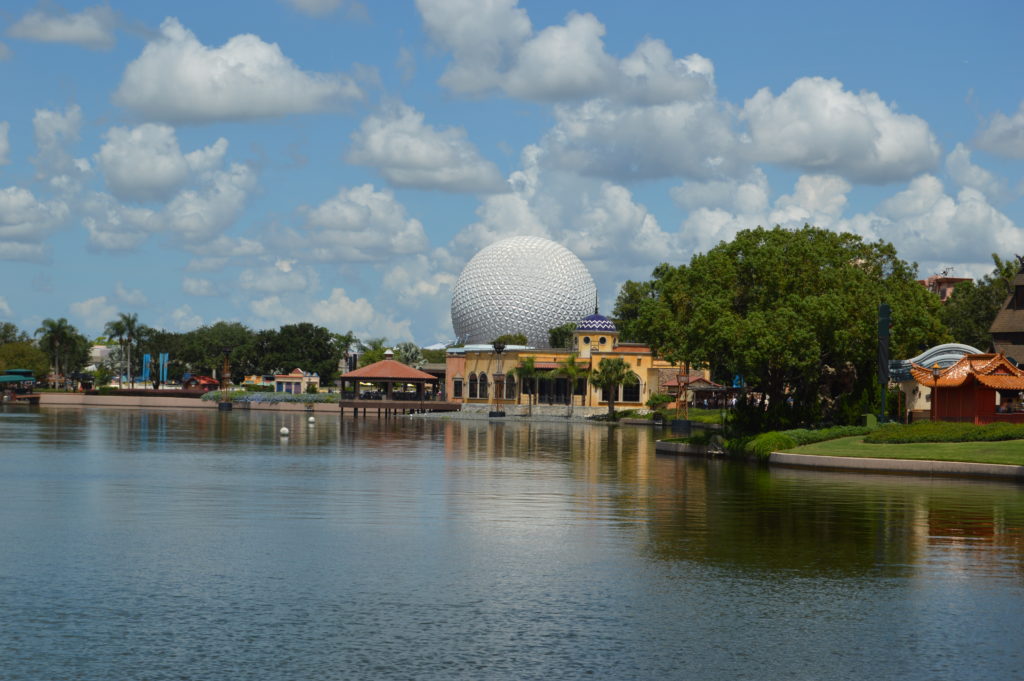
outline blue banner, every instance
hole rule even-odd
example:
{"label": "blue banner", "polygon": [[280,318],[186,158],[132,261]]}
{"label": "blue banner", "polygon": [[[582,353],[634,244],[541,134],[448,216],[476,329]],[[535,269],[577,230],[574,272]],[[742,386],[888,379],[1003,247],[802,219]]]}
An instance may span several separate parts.
{"label": "blue banner", "polygon": [[145,382],[149,380],[150,374],[150,368],[151,356],[148,352],[143,356],[142,365],[142,381]]}
{"label": "blue banner", "polygon": [[161,384],[166,383],[167,381],[169,353],[160,353],[159,358],[159,375]]}

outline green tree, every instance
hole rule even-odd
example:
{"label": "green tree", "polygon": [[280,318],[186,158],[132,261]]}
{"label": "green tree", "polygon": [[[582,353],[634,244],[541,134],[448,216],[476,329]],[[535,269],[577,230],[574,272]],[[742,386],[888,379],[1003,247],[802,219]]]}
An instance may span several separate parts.
{"label": "green tree", "polygon": [[26,332],[22,331],[12,322],[0,322],[0,346],[7,343],[24,342],[28,342],[32,339]]}
{"label": "green tree", "polygon": [[534,357],[526,357],[521,360],[518,366],[512,370],[518,380],[521,394],[525,386],[530,385],[531,390],[528,394],[528,415],[532,417],[532,408],[536,394],[536,383],[537,371]]}
{"label": "green tree", "polygon": [[[883,242],[867,243],[857,236],[807,226],[796,230],[758,228],[739,232],[733,240],[694,257],[685,267],[658,266],[651,287],[651,303],[633,295],[628,310],[640,336],[648,335],[653,346],[673,348],[665,353],[710,366],[713,376],[727,380],[738,373],[758,398],[756,402],[742,401],[738,423],[743,430],[753,431],[839,420],[852,412],[846,407],[862,395],[876,395],[877,308],[883,300],[892,306],[891,356],[912,357],[920,348],[950,339],[940,317],[940,301],[917,282],[916,266],[900,260],[893,245]],[[829,380],[839,372],[850,377],[845,381]]]}
{"label": "green tree", "polygon": [[28,369],[33,371],[36,380],[44,380],[49,370],[51,360],[45,352],[28,341],[16,341],[0,345],[0,372],[12,369]]}
{"label": "green tree", "polygon": [[505,346],[514,345],[519,345],[524,346],[528,344],[528,340],[525,334],[519,333],[511,333],[507,334],[504,334],[494,339],[491,344],[500,343],[504,344]]}
{"label": "green tree", "polygon": [[394,348],[394,358],[401,363],[417,368],[421,367],[425,362],[421,349],[413,342],[409,341],[405,341],[397,344]]}
{"label": "green tree", "polygon": [[133,347],[137,342],[139,337],[140,327],[137,313],[119,313],[119,319],[127,352],[127,360],[129,379],[131,388],[134,388],[135,368],[133,361]]}
{"label": "green tree", "polygon": [[957,284],[952,295],[942,307],[942,319],[949,329],[954,341],[974,346],[984,352],[991,348],[992,340],[989,328],[1011,291],[1011,284],[1019,268],[1019,263],[1013,258],[1004,261],[996,254],[992,254],[995,269],[976,282],[964,282]]}
{"label": "green tree", "polygon": [[573,352],[553,371],[554,375],[566,378],[569,385],[569,401],[567,415],[570,419],[573,414],[574,405],[577,382],[581,379],[587,378],[589,374],[589,370],[578,365],[577,362],[578,357],[577,353]]}
{"label": "green tree", "polygon": [[68,355],[76,341],[77,330],[64,318],[55,319],[49,318],[43,320],[36,332],[40,348],[46,353],[50,360],[55,375],[62,376],[67,372],[64,360]]}
{"label": "green tree", "polygon": [[591,384],[603,390],[607,399],[609,420],[614,420],[615,416],[614,406],[620,385],[634,385],[638,379],[627,362],[621,357],[601,359],[597,369],[590,372],[589,380]]}
{"label": "green tree", "polygon": [[123,387],[123,378],[125,374],[125,368],[124,361],[127,355],[125,344],[125,335],[126,331],[124,323],[121,319],[118,319],[107,322],[104,328],[104,334],[113,341],[117,343],[119,350],[118,357],[120,361],[119,365],[120,369],[119,374],[119,387]]}
{"label": "green tree", "polygon": [[387,349],[386,345],[387,339],[383,337],[369,339],[365,341],[361,341],[359,345],[359,350],[360,354],[358,363],[360,367],[375,363],[384,359],[384,354]]}
{"label": "green tree", "polygon": [[573,335],[578,324],[570,322],[552,328],[548,330],[549,344],[551,348],[562,349],[568,349],[572,346]]}

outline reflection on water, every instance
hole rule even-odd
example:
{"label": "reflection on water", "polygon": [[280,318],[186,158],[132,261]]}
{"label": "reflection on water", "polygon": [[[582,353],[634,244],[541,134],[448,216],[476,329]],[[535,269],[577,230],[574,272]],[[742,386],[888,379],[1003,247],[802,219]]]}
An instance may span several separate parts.
{"label": "reflection on water", "polygon": [[495,679],[564,678],[892,678],[929,679],[1012,678],[1020,669],[1024,495],[1015,484],[788,470],[656,455],[650,430],[567,424],[318,416],[310,425],[306,413],[42,409],[0,409],[0,678],[296,678]]}

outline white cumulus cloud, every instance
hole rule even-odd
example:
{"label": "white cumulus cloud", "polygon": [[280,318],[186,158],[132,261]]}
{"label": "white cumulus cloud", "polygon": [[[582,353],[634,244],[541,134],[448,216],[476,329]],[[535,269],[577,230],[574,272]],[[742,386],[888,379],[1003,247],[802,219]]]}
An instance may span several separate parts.
{"label": "white cumulus cloud", "polygon": [[994,154],[1011,158],[1020,159],[1024,158],[1024,101],[1022,101],[1016,113],[1010,117],[998,111],[989,123],[979,134],[976,141],[979,148]]}
{"label": "white cumulus cloud", "polygon": [[109,302],[105,296],[99,296],[82,301],[74,302],[69,305],[70,312],[77,318],[85,329],[94,332],[99,332],[109,321],[117,316],[118,310],[116,306]]}
{"label": "white cumulus cloud", "polygon": [[10,36],[23,39],[44,42],[73,44],[96,50],[109,50],[115,45],[114,31],[116,20],[115,12],[108,6],[100,5],[87,8],[77,13],[48,13],[42,10],[34,10],[25,15],[11,26],[7,32]]}
{"label": "white cumulus cloud", "polygon": [[13,315],[12,310],[7,301],[5,297],[0,296],[0,314],[9,317]]}
{"label": "white cumulus cloud", "polygon": [[70,212],[68,205],[61,200],[41,201],[29,190],[14,186],[0,189],[0,259],[13,260],[38,260],[44,257],[46,252],[43,243],[56,229],[68,219]]}
{"label": "white cumulus cloud", "polygon": [[132,129],[113,127],[106,134],[106,141],[96,156],[98,167],[103,173],[110,190],[117,198],[135,200],[155,200],[168,198],[187,180],[188,166],[178,144],[174,129],[166,125],[144,124]]}
{"label": "white cumulus cloud", "polygon": [[383,261],[397,255],[408,255],[421,252],[429,245],[422,223],[414,218],[408,218],[404,208],[388,190],[377,191],[372,185],[366,185],[340,190],[337,195],[315,207],[306,209],[306,225],[301,229],[306,233],[305,238],[299,236],[305,254],[317,261],[348,262]]}
{"label": "white cumulus cloud", "polygon": [[182,288],[183,292],[189,295],[205,297],[219,295],[216,286],[209,280],[204,278],[184,277],[182,281]]}
{"label": "white cumulus cloud", "polygon": [[142,290],[138,289],[126,289],[122,282],[118,281],[115,286],[115,296],[119,302],[125,305],[136,306],[140,306],[145,305],[148,301],[146,296]]}
{"label": "white cumulus cloud", "polygon": [[194,243],[207,241],[216,237],[236,220],[244,208],[248,195],[256,186],[255,172],[248,166],[234,163],[226,170],[211,173],[207,183],[199,189],[184,190],[168,203],[165,210],[167,228],[185,241]]}
{"label": "white cumulus cloud", "polygon": [[162,23],[159,36],[147,44],[141,55],[126,67],[121,84],[114,96],[115,102],[154,120],[191,123],[271,117],[327,110],[347,102],[362,99],[362,93],[355,81],[347,75],[303,72],[273,43],[267,43],[252,34],[237,35],[220,47],[206,47],[175,18],[169,17]]}
{"label": "white cumulus cloud", "polygon": [[975,189],[986,195],[989,199],[998,201],[1008,197],[1007,183],[989,171],[971,162],[971,152],[964,144],[958,143],[954,149],[946,158],[946,169],[953,181],[962,187]]}
{"label": "white cumulus cloud", "polygon": [[749,126],[752,141],[750,153],[754,160],[791,165],[813,173],[835,173],[859,182],[883,183],[907,179],[933,167],[939,159],[940,149],[927,123],[917,116],[898,113],[875,93],[863,91],[858,94],[846,91],[838,80],[815,77],[799,79],[777,98],[765,87],[745,102],[741,117]]}
{"label": "white cumulus cloud", "polygon": [[496,166],[482,157],[461,128],[449,128],[441,131],[425,124],[423,114],[404,104],[389,105],[380,115],[369,116],[352,136],[353,146],[348,155],[348,162],[376,167],[390,183],[400,186],[456,192],[490,193],[504,191],[507,187]]}

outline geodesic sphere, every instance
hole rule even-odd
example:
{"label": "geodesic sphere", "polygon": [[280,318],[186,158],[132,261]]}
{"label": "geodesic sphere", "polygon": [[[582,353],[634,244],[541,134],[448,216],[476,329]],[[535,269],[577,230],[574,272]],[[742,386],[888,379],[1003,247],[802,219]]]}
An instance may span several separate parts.
{"label": "geodesic sphere", "polygon": [[457,339],[466,344],[489,343],[501,335],[519,333],[526,335],[530,346],[548,347],[548,329],[570,322],[575,323],[595,310],[596,286],[584,263],[568,249],[550,240],[533,236],[517,236],[494,243],[479,251],[464,268],[453,289],[451,307],[452,322]]}

